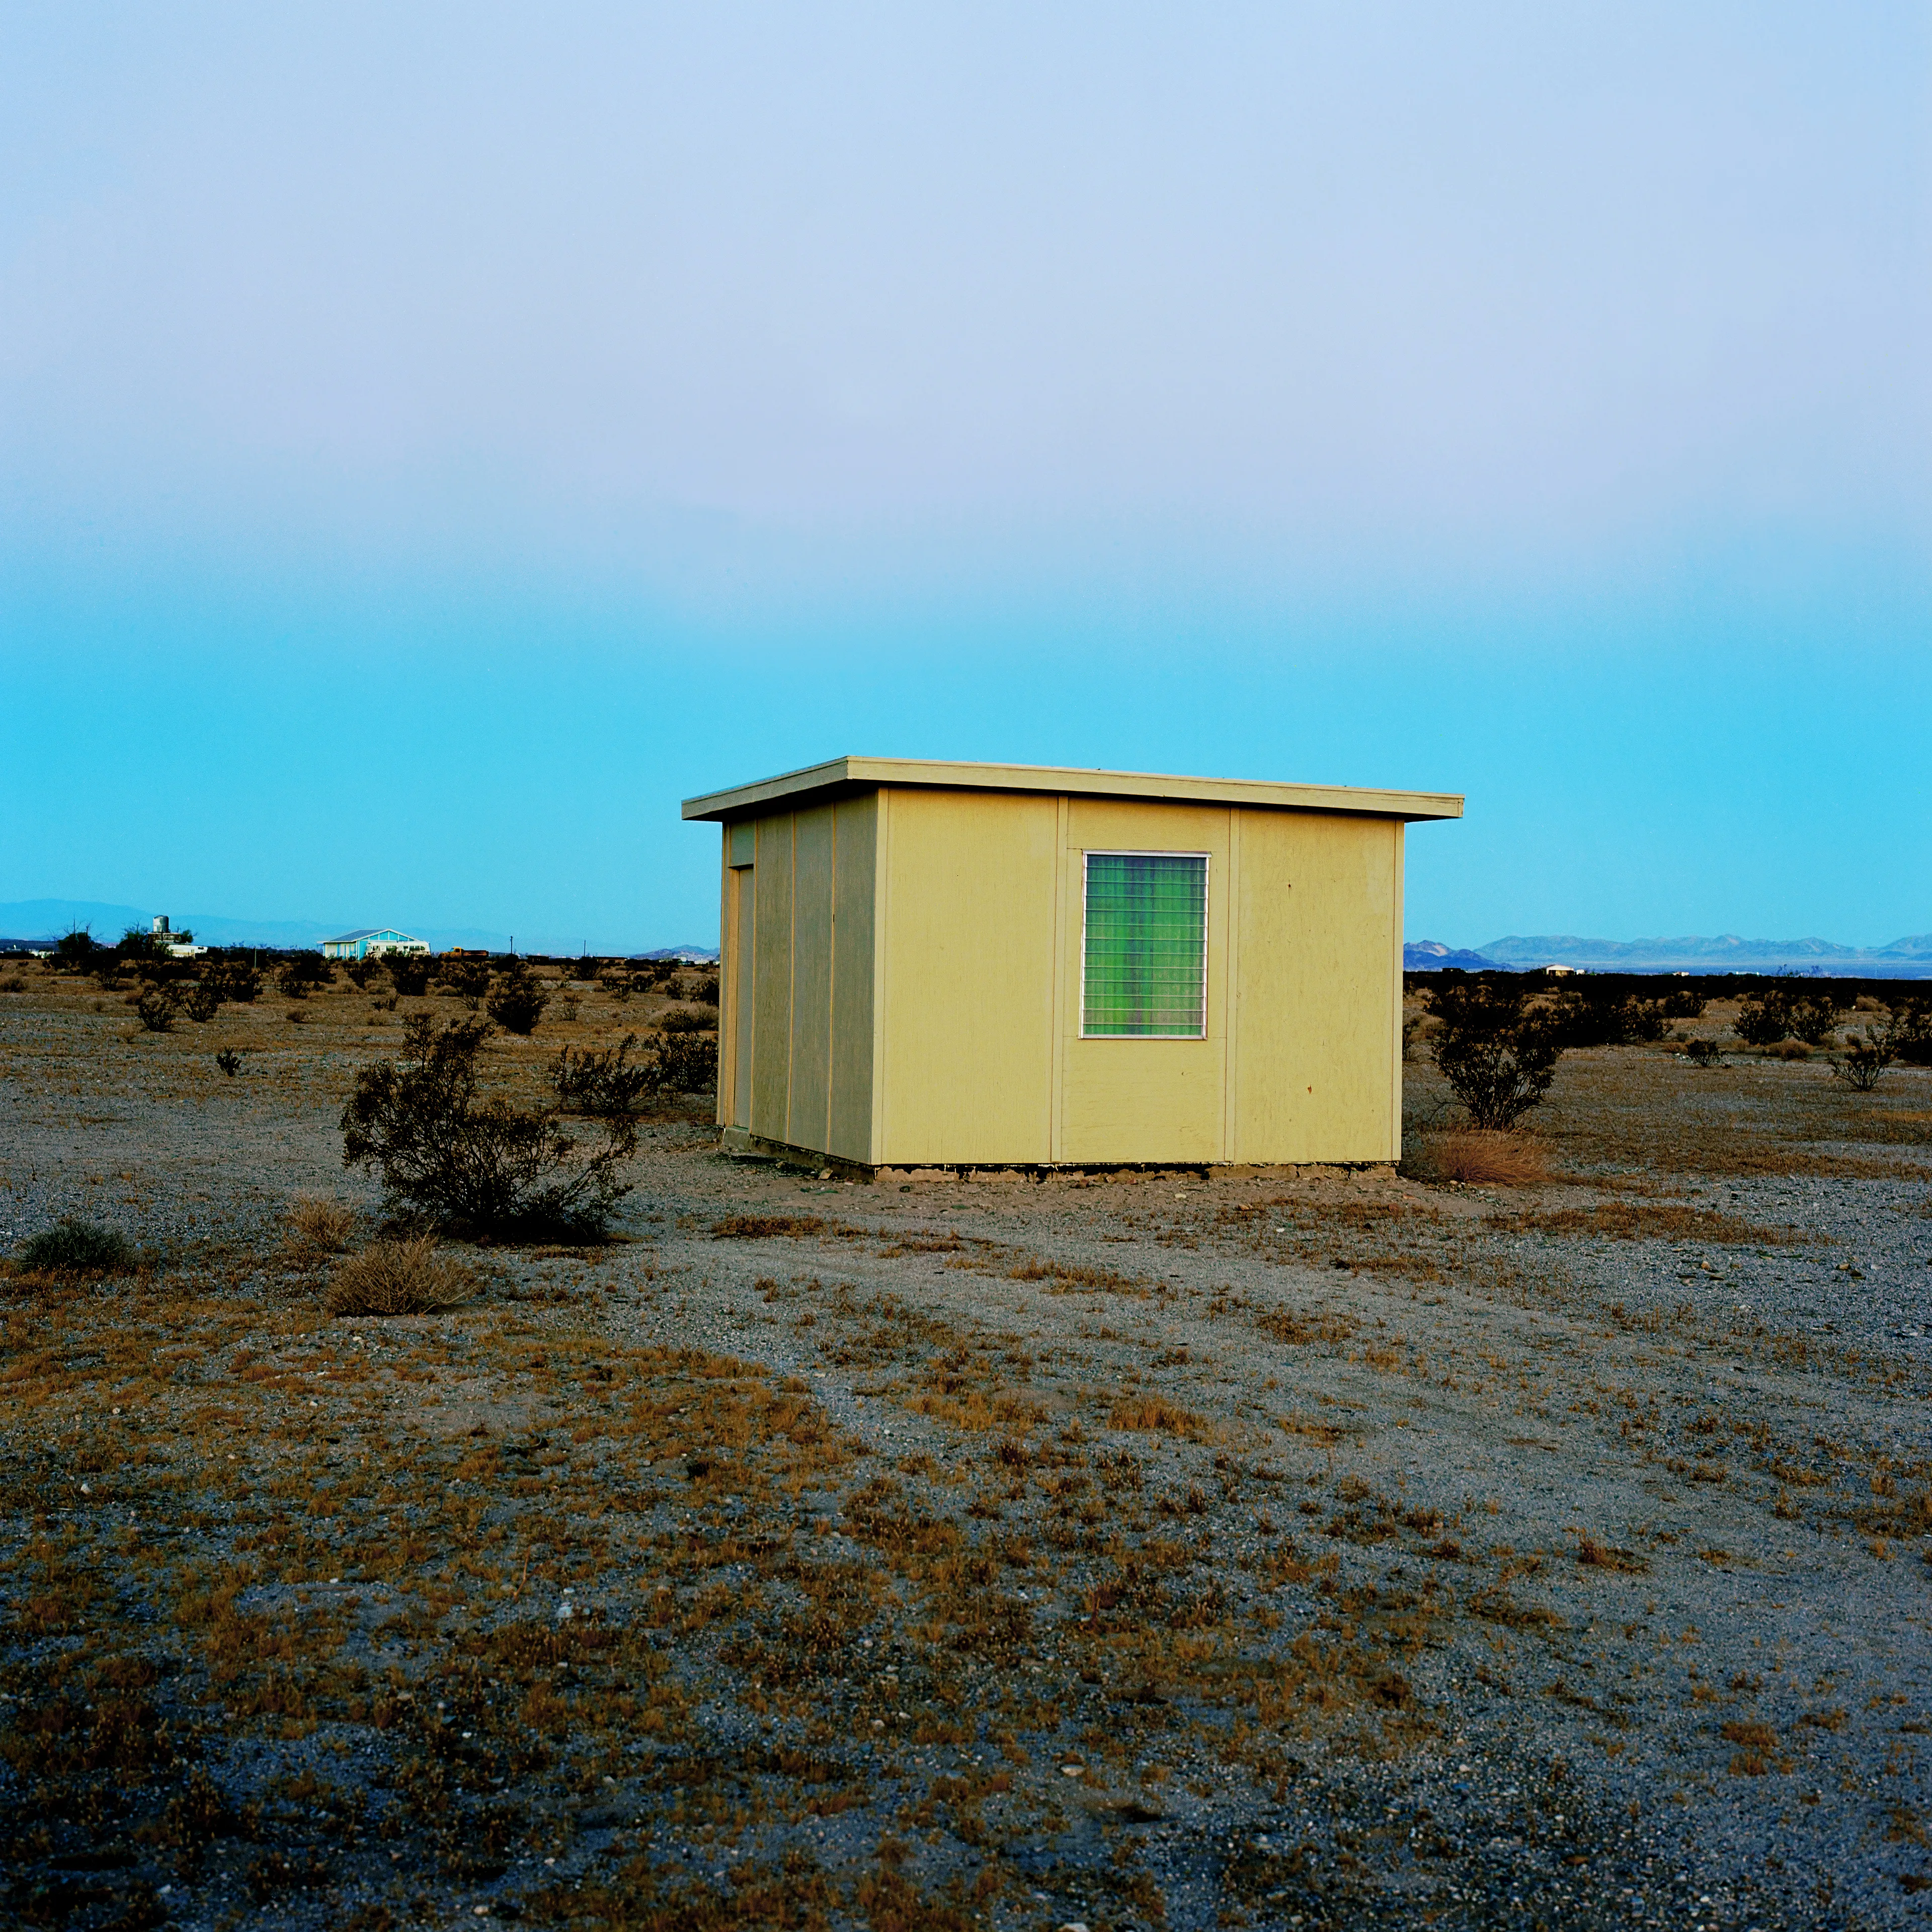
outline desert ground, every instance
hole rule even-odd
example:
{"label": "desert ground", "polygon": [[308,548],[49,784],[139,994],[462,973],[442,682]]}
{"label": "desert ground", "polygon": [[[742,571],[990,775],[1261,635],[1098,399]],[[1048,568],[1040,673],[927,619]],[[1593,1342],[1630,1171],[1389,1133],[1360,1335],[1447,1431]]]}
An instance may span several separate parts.
{"label": "desert ground", "polygon": [[[1735,1054],[1701,1070],[1663,1045],[1568,1054],[1511,1184],[1455,1180],[1454,1113],[1426,1058],[1406,1068],[1411,1156],[1401,1169],[888,1175],[870,1184],[724,1155],[694,1100],[646,1120],[610,1241],[518,1247],[444,1243],[466,1298],[415,1317],[329,1316],[324,1291],[383,1220],[376,1184],[342,1167],[338,1116],[357,1070],[397,1046],[403,1012],[460,1011],[448,998],[386,1004],[342,981],[290,1010],[278,994],[146,1034],[119,996],[32,964],[0,975],[0,1250],[70,1214],[119,1228],[142,1247],[136,1270],[100,1280],[0,1276],[0,1917],[44,1927],[766,1926],[879,1928],[1886,1927],[1932,1922],[1932,1072],[1904,1067],[1859,1095],[1810,1060]],[[490,1081],[535,1102],[560,1045],[612,1042],[657,1009],[581,985],[527,1039],[488,1043]]]}

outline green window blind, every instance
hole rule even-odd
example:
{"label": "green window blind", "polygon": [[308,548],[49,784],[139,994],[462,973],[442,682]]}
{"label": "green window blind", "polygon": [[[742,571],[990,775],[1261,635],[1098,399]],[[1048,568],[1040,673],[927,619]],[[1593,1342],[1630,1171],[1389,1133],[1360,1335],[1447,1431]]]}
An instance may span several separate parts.
{"label": "green window blind", "polygon": [[1204,962],[1208,860],[1205,855],[1089,852],[1085,856],[1082,1034],[1088,1037],[1202,1037],[1204,1033]]}

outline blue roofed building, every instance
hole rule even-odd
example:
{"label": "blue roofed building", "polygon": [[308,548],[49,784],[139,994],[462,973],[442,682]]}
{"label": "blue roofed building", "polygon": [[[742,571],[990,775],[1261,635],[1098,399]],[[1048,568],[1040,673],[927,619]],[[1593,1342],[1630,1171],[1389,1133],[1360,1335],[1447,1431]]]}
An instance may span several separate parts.
{"label": "blue roofed building", "polygon": [[431,950],[428,943],[394,928],[366,928],[351,932],[323,941],[321,949],[324,958],[332,959],[360,959],[392,953],[428,956]]}

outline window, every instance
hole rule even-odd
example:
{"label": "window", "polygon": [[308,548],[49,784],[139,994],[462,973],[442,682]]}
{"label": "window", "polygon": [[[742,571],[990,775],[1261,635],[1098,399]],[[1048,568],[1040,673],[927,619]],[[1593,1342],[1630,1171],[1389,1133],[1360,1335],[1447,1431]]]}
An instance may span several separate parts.
{"label": "window", "polygon": [[1089,851],[1085,855],[1082,1030],[1083,1036],[1201,1038],[1205,1033],[1204,978],[1208,857],[1205,854]]}

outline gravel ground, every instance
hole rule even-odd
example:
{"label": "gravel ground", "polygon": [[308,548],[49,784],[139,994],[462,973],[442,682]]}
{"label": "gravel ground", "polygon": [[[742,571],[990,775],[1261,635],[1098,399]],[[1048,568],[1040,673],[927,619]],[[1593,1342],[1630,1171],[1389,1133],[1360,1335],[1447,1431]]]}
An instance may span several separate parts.
{"label": "gravel ground", "polygon": [[[1932,1895],[1928,1796],[1932,1078],[1901,1072],[1873,1096],[1840,1096],[1816,1062],[1693,1069],[1649,1049],[1570,1055],[1540,1126],[1557,1179],[1523,1188],[1447,1184],[1385,1171],[889,1177],[859,1186],[724,1156],[694,1118],[652,1123],[610,1246],[464,1251],[478,1292],[445,1315],[331,1322],[317,1305],[334,1259],[289,1246],[283,1217],[294,1196],[326,1193],[377,1222],[374,1189],[341,1169],[334,1120],[355,1070],[395,1040],[345,990],[292,1027],[276,1001],[165,1037],[134,1036],[118,1004],[37,982],[0,1004],[0,1240],[80,1212],[150,1244],[155,1264],[118,1286],[12,1293],[0,1377],[0,1528],[7,1550],[0,1808],[14,1815],[10,1909],[35,1923],[402,1926],[492,1916],[597,1924],[1882,1926],[1924,1923]],[[502,1080],[532,1091],[542,1037],[492,1046]],[[602,1039],[628,1017],[590,1001],[566,1039]],[[1412,1107],[1426,1122],[1442,1097],[1414,1067]],[[217,1044],[245,1052],[238,1078],[213,1070]]]}

